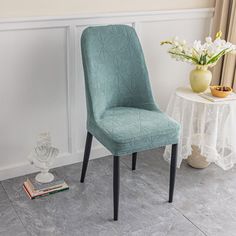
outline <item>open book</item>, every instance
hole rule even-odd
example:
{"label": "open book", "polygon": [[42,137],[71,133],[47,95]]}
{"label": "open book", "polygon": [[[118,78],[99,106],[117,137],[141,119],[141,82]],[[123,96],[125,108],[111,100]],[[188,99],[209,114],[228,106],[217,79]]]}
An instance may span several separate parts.
{"label": "open book", "polygon": [[201,93],[198,95],[212,102],[221,102],[225,101],[236,100],[236,94],[234,93],[233,92],[226,97],[224,98],[215,97],[210,93],[212,92],[204,92],[206,93]]}

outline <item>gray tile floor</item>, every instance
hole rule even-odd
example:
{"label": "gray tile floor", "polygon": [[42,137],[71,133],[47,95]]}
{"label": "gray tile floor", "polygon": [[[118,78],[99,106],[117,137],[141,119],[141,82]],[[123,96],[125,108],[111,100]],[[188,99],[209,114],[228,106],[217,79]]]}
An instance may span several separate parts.
{"label": "gray tile floor", "polygon": [[167,204],[169,171],[168,165],[162,158],[163,149],[140,153],[137,162],[137,170],[133,172],[130,170],[131,162],[131,157],[122,157],[121,168],[121,189],[119,222],[113,222],[112,217],[113,213],[112,206],[112,157],[105,157],[90,161],[85,184],[79,184],[81,163],[55,169],[55,172],[66,180],[70,186],[70,190],[43,198],[32,200],[28,199],[22,189],[22,184],[27,176],[1,181],[0,186],[0,235],[76,235],[106,235],[110,236],[117,235],[158,235],[195,236],[206,235],[218,235],[231,236],[236,235],[236,167],[226,172],[212,164],[205,170],[196,170],[183,163],[177,174],[174,204]]}

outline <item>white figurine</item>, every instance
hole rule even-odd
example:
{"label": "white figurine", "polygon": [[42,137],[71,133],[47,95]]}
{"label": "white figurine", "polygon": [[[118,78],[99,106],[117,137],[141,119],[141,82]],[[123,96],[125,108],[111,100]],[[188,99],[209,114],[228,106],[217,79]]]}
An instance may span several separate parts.
{"label": "white figurine", "polygon": [[44,133],[40,133],[38,138],[37,145],[31,153],[29,157],[30,162],[40,169],[42,171],[38,174],[37,174],[35,178],[37,182],[44,183],[48,183],[54,180],[54,178],[53,174],[49,172],[49,170],[54,160],[59,153],[59,150],[51,145],[51,139],[49,131]]}

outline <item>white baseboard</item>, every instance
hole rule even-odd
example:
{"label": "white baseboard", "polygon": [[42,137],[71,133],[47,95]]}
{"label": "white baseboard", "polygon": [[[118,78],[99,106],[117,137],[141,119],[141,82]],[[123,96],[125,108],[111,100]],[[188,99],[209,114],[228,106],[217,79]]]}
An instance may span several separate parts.
{"label": "white baseboard", "polygon": [[[26,160],[26,161],[22,163],[17,165],[13,165],[2,168],[0,168],[0,181],[16,177],[38,172],[39,170],[32,165]],[[78,151],[77,153],[73,154],[67,153],[63,153],[58,156],[55,161],[52,167],[53,168],[72,164],[80,162],[83,160],[83,151]],[[91,150],[90,159],[94,159],[105,156],[110,155],[111,155],[109,151],[103,147],[102,146],[98,146],[96,147],[95,147]]]}

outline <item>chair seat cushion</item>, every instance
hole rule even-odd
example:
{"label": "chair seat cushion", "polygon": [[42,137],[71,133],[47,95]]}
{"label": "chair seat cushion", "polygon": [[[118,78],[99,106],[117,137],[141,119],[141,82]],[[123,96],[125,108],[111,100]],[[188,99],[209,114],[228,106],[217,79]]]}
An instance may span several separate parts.
{"label": "chair seat cushion", "polygon": [[166,145],[178,143],[179,131],[179,124],[165,114],[158,110],[153,111],[135,108],[125,107],[117,107],[106,110],[101,118],[101,119],[94,124],[88,124],[88,130],[114,155],[120,156],[137,152],[155,148]]}

